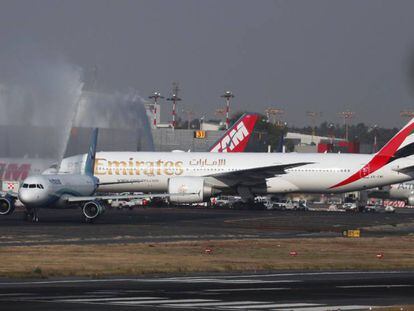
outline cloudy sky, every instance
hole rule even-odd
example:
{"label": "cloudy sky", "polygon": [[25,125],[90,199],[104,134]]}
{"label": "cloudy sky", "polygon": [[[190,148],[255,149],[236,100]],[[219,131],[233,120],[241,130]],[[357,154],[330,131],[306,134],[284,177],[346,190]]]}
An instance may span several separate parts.
{"label": "cloudy sky", "polygon": [[[399,126],[403,122],[398,114],[401,110],[414,108],[414,85],[410,85],[408,70],[410,54],[414,54],[414,1],[304,0],[300,1],[188,0],[87,0],[77,1],[39,0],[35,1],[1,0],[0,5],[0,40],[2,47],[9,46],[30,52],[30,44],[61,54],[72,63],[83,68],[85,79],[90,79],[93,66],[97,67],[97,89],[108,92],[135,89],[145,98],[156,89],[169,96],[172,82],[179,81],[183,106],[190,107],[198,115],[212,116],[214,110],[222,105],[220,96],[227,88],[236,94],[232,109],[262,112],[268,106],[285,109],[285,120],[297,126],[308,122],[306,111],[323,112],[322,119],[339,122],[337,112],[347,110],[356,111],[356,121],[387,126]],[[169,104],[163,111],[165,120],[170,109]]]}

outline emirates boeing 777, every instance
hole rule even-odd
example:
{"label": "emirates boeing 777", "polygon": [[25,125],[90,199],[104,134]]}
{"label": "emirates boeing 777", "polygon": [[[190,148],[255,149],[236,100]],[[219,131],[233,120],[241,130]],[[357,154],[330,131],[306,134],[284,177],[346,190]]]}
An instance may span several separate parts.
{"label": "emirates boeing 777", "polygon": [[[101,185],[98,190],[105,192],[138,191],[154,193],[186,194],[193,193],[190,195],[169,197],[170,202],[187,203],[204,201],[219,193],[233,193],[248,198],[261,194],[308,193],[336,193],[361,190],[412,180],[414,176],[414,118],[394,136],[379,152],[374,154],[292,153],[176,153],[154,152],[98,152],[95,167],[95,175],[101,182],[123,182],[118,184]],[[141,182],[126,184],[128,180],[138,180]],[[237,134],[233,138],[237,141]]]}

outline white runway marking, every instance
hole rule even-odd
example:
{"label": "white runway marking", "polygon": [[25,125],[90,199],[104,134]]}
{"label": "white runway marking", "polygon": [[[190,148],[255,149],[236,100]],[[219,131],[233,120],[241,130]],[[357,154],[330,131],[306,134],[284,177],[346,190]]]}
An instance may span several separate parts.
{"label": "white runway marking", "polygon": [[[56,301],[63,302],[87,302],[92,303],[111,302],[115,301],[119,302],[133,300],[160,300],[165,299],[167,298],[157,297],[117,297],[103,298],[99,298],[95,296],[92,296],[92,298],[88,298],[70,299],[70,297],[66,297],[69,299],[64,299],[58,300]],[[85,296],[84,296],[82,297],[87,297]],[[65,297],[64,297],[62,298],[67,298]]]}
{"label": "white runway marking", "polygon": [[220,307],[229,306],[240,306],[244,305],[261,304],[268,304],[271,302],[251,301],[238,301],[226,302],[220,301],[222,302],[210,302],[194,303],[190,303],[170,304],[166,304],[162,306],[181,307],[212,307],[216,306]]}
{"label": "white runway marking", "polygon": [[162,304],[183,303],[187,303],[208,302],[216,302],[220,300],[206,299],[161,299],[159,300],[154,300],[134,301],[128,301],[110,302],[110,304],[117,305],[129,305],[136,306],[134,305],[154,304]]}
{"label": "white runway marking", "polygon": [[338,288],[348,289],[349,288],[392,288],[409,287],[413,287],[413,285],[405,284],[386,285],[381,285],[358,285],[340,286],[335,286]]}
{"label": "white runway marking", "polygon": [[[310,307],[321,306],[321,304],[303,303],[290,303],[280,304],[274,303],[272,304],[254,304],[250,305],[242,306],[224,307],[224,309],[249,309],[247,310],[254,309],[260,309],[279,308],[289,308],[291,311],[290,307]],[[307,309],[310,310],[312,309]]]}
{"label": "white runway marking", "polygon": [[[377,308],[372,306],[367,306],[350,305],[348,306],[321,306],[317,307],[317,306],[312,307],[294,308],[289,308],[288,311],[318,311],[339,310],[343,311],[360,310],[369,310],[370,307],[373,308]],[[280,311],[284,309],[282,309],[271,309],[274,311]]]}
{"label": "white runway marking", "polygon": [[[227,310],[269,310],[280,311],[284,310],[295,311],[318,311],[337,310],[346,311],[368,309],[373,306],[348,305],[340,306],[330,306],[322,304],[312,303],[281,303],[265,301],[224,301],[217,299],[173,299],[166,297],[156,297],[152,296],[142,297],[106,297],[103,295],[81,295],[53,296],[31,297],[34,294],[28,293],[2,293],[0,297],[14,299],[19,298],[23,300],[28,299],[33,300],[70,303],[101,304],[116,306],[156,306],[164,308],[193,308],[191,309],[201,308]],[[209,291],[222,291],[241,290],[236,288],[231,289],[213,289]],[[268,290],[280,289],[282,288],[265,288]],[[247,288],[244,290],[255,290],[255,288]]]}
{"label": "white runway marking", "polygon": [[229,292],[248,291],[269,291],[286,290],[290,290],[293,288],[281,287],[272,287],[270,288],[237,288],[219,289],[212,289],[204,290],[204,292]]}
{"label": "white runway marking", "polygon": [[[33,299],[38,300],[63,299],[67,300],[68,299],[74,299],[72,300],[79,299],[90,299],[99,298],[95,295],[85,295],[79,294],[81,295],[60,295],[52,296],[54,295],[44,296],[37,296],[33,297]],[[100,295],[99,297],[105,298],[106,297],[111,297],[108,295]],[[29,298],[32,299],[32,297]]]}
{"label": "white runway marking", "polygon": [[[381,275],[392,274],[406,274],[406,271],[361,271],[355,272],[351,271],[349,272],[343,271],[345,272],[315,272],[293,273],[262,274],[242,275],[215,276],[211,276],[211,279],[227,279],[229,280],[234,278],[238,279],[249,278],[256,278],[281,277],[304,276],[327,275],[360,275],[377,274]],[[67,280],[41,281],[8,282],[0,282],[0,286],[27,285],[61,284],[82,283],[95,283],[128,282],[137,282],[146,281],[157,282],[155,281],[162,282],[168,280],[180,280],[180,278],[171,278],[153,279],[121,278],[116,279],[89,279]],[[185,279],[193,279],[190,277],[184,278]],[[287,280],[290,281],[294,281],[298,282],[298,280]],[[196,279],[200,277],[194,277]]]}
{"label": "white runway marking", "polygon": [[294,283],[303,282],[300,280],[264,280],[256,279],[258,280],[246,279],[238,279],[232,278],[234,279],[218,278],[176,278],[172,279],[168,278],[168,279],[143,280],[141,281],[148,282],[169,282],[192,283],[207,283],[230,284],[253,284],[276,283]]}

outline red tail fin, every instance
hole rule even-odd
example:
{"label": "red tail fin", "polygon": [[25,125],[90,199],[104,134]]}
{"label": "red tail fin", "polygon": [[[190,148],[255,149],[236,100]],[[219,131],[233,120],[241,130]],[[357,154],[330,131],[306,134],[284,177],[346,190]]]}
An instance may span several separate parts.
{"label": "red tail fin", "polygon": [[209,152],[243,152],[245,149],[252,133],[255,125],[259,117],[257,114],[245,114],[237,121],[236,121],[232,127],[226,131],[224,135],[210,147]]}

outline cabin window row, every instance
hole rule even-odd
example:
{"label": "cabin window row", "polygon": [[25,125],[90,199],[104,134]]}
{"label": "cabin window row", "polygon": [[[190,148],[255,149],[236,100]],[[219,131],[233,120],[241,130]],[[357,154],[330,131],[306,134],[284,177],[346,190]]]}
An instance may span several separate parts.
{"label": "cabin window row", "polygon": [[44,189],[43,185],[41,184],[30,184],[24,183],[22,186],[22,188],[33,188]]}

